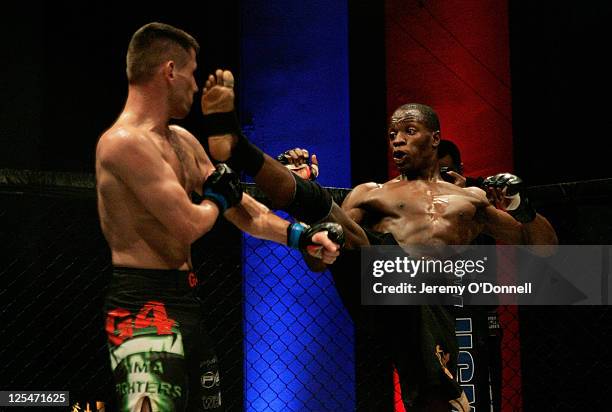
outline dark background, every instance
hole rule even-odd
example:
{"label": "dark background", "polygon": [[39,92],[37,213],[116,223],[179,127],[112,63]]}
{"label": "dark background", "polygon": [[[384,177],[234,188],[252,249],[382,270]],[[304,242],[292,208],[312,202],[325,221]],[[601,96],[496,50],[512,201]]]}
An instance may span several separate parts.
{"label": "dark background", "polygon": [[610,96],[612,81],[612,63],[608,57],[611,39],[610,24],[612,20],[612,5],[608,2],[530,1],[510,1],[510,43],[512,86],[515,169],[534,184],[612,177],[607,147],[612,123]]}
{"label": "dark background", "polygon": [[[171,7],[142,2],[19,2],[11,12],[2,12],[1,43],[3,59],[0,80],[1,99],[0,127],[3,149],[0,153],[0,167],[92,172],[95,144],[98,136],[111,124],[122,108],[127,90],[124,72],[124,55],[131,33],[142,24],[154,20],[175,24],[193,34],[201,43],[199,76],[219,66],[240,72],[240,38],[239,1],[223,1],[223,7],[195,8],[191,2],[173,2]],[[515,170],[533,184],[540,184],[610,177],[606,146],[611,126],[609,97],[612,68],[608,56],[612,7],[606,3],[532,2],[509,1]],[[384,131],[386,118],[384,72],[384,10],[382,2],[349,2],[350,79],[353,183],[371,178],[385,179],[386,157],[371,157],[384,145],[372,137]],[[197,131],[197,117],[192,115],[183,123]],[[379,87],[362,87],[373,79]]]}
{"label": "dark background", "polygon": [[[194,9],[193,2],[176,2],[162,6],[143,2],[120,3],[22,2],[0,16],[0,38],[3,61],[0,70],[0,139],[0,168],[82,172],[92,173],[96,139],[120,113],[127,91],[124,69],[124,55],[131,34],[144,23],[154,20],[175,24],[193,34],[201,42],[199,77],[219,66],[240,72],[240,17],[238,1],[223,1],[222,8],[213,3],[210,10]],[[611,6],[603,3],[535,2],[509,1],[515,171],[533,185],[612,177],[607,147],[611,120],[608,98],[611,87],[609,53]],[[550,399],[559,399],[556,410],[585,410],[610,396],[609,311],[605,308],[522,309],[520,314],[523,384],[525,410],[546,410]],[[384,35],[385,20],[383,2],[349,2],[349,52],[351,135],[353,183],[386,179],[385,141],[373,136],[385,136],[386,101]],[[578,193],[556,192],[556,201],[541,208],[554,224],[563,243],[610,243],[610,191],[597,196],[596,188],[585,195]],[[12,214],[2,212],[2,237],[14,247],[7,249],[2,274],[11,287],[27,286],[28,276],[16,282],[10,278],[11,253],[19,254],[19,263],[28,269],[35,283],[44,286],[50,279],[37,278],[42,264],[30,265],[30,252],[50,243],[43,234],[50,228],[32,218],[29,228],[5,226]],[[12,375],[15,383],[38,382],[69,372],[74,365],[61,365],[57,358],[50,359],[57,364],[57,374],[40,370],[33,376],[26,367]],[[92,268],[104,267],[106,256],[98,257],[102,243],[99,232],[80,238],[67,238],[61,242],[83,245],[91,242]],[[86,339],[72,323],[67,336],[44,336],[58,327],[42,318],[37,340],[52,340],[56,346],[72,337]],[[71,289],[48,289],[39,296],[29,289],[21,296],[31,312],[38,306],[26,302],[36,299],[57,303],[56,293],[69,293]],[[19,355],[31,358],[30,367],[46,364],[45,354],[31,356],[24,352],[27,334],[21,334],[8,349],[20,347]],[[6,210],[27,214],[37,212],[36,204],[5,201]],[[197,132],[198,117],[196,109],[182,124]],[[84,228],[95,223],[95,212],[89,199]],[[72,207],[58,204],[55,208],[70,223]],[[91,376],[84,373],[71,379],[87,383]],[[91,361],[92,365],[106,356],[102,349]],[[374,77],[379,87],[362,87]],[[13,361],[6,366],[18,369],[23,363]],[[104,279],[96,278],[94,284],[103,285]],[[55,254],[49,252],[49,260],[56,261]]]}
{"label": "dark background", "polygon": [[[151,21],[160,21],[181,27],[199,40],[201,48],[197,75],[198,79],[218,67],[239,71],[239,17],[237,1],[223,1],[222,10],[216,6],[207,11],[201,6],[194,10],[192,2],[172,1],[171,5],[140,1],[130,2],[21,2],[9,13],[3,12],[0,41],[4,61],[0,83],[3,97],[0,115],[0,131],[4,148],[0,156],[0,167],[89,172],[94,171],[94,153],[97,139],[114,121],[122,109],[127,93],[127,81],[125,75],[125,53],[132,33],[141,26]],[[197,130],[197,120],[191,115],[181,123]]]}

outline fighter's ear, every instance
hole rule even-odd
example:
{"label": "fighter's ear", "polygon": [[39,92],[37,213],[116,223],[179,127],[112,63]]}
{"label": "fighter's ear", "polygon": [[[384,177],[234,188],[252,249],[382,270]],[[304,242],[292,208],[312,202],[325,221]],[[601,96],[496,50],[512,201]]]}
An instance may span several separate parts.
{"label": "fighter's ear", "polygon": [[439,145],[441,138],[441,134],[439,130],[437,130],[432,133],[432,147],[436,147]]}
{"label": "fighter's ear", "polygon": [[164,77],[170,79],[174,79],[175,75],[174,73],[175,67],[175,62],[172,60],[168,60],[170,61],[167,61],[163,64],[162,69]]}

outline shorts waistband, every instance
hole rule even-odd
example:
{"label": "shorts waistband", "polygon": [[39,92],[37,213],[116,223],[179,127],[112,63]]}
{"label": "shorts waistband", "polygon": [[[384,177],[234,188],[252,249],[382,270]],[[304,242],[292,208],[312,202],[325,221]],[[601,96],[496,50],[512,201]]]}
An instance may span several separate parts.
{"label": "shorts waistband", "polygon": [[151,286],[167,289],[186,290],[192,289],[196,287],[198,283],[198,279],[194,271],[184,270],[160,269],[135,268],[131,267],[113,266],[112,277],[114,282],[120,282],[125,281],[132,283],[139,281],[145,282]]}

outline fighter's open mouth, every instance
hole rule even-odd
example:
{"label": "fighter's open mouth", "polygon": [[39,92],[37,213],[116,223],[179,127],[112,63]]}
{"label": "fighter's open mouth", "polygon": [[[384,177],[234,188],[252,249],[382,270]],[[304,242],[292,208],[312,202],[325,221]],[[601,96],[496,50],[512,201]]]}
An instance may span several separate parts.
{"label": "fighter's open mouth", "polygon": [[407,154],[403,152],[397,151],[398,152],[393,152],[393,158],[397,159],[401,159],[405,157]]}

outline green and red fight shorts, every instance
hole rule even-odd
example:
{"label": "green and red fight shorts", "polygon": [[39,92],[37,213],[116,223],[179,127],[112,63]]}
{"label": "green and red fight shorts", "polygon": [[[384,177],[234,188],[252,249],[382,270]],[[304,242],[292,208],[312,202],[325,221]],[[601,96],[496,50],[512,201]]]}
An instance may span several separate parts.
{"label": "green and red fight shorts", "polygon": [[219,381],[218,361],[212,344],[203,327],[201,302],[196,295],[197,278],[193,272],[173,270],[157,270],[114,267],[110,287],[105,302],[106,328],[111,365],[114,377],[119,411],[139,411],[148,397],[153,412],[190,411],[222,411],[222,405]]}

